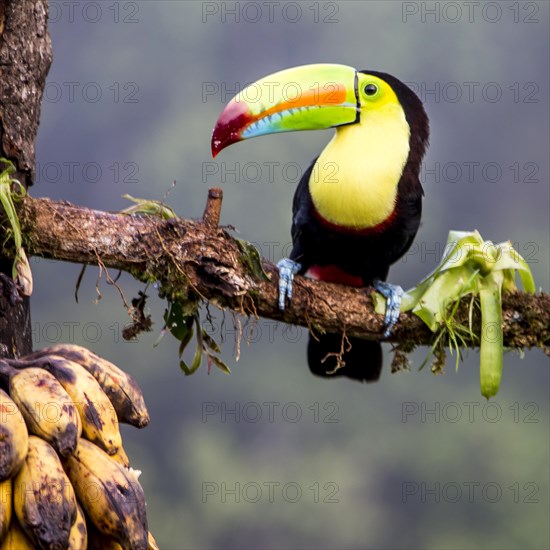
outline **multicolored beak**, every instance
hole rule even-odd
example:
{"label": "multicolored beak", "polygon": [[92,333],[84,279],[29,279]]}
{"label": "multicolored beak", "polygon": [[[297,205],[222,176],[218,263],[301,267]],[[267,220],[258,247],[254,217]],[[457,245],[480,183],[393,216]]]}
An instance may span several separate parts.
{"label": "multicolored beak", "polygon": [[304,130],[324,129],[358,122],[360,114],[357,84],[358,80],[357,72],[354,68],[337,64],[312,64],[284,70],[265,77],[246,87],[230,101],[218,119],[213,132],[211,145],[213,158],[222,150],[235,142],[267,134]]}

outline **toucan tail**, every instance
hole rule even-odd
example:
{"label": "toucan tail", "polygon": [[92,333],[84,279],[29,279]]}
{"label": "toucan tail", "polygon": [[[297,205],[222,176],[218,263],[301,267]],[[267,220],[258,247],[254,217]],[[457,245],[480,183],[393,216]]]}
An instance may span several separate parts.
{"label": "toucan tail", "polygon": [[345,350],[343,354],[342,359],[345,365],[336,370],[337,358],[333,355],[340,352],[342,345],[342,335],[328,333],[321,335],[310,335],[308,346],[308,361],[309,367],[313,374],[328,378],[332,377],[343,376],[363,382],[373,382],[378,380],[382,367],[382,348],[380,342],[354,338],[349,338],[344,341]]}

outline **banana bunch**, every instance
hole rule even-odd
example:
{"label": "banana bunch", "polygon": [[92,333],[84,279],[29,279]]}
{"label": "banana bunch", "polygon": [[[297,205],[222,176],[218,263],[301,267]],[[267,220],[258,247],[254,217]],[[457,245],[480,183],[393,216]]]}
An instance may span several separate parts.
{"label": "banana bunch", "polygon": [[83,347],[59,343],[19,359],[0,359],[0,550],[23,550],[35,548],[58,550],[71,549],[77,550],[114,548],[124,550],[156,550],[158,546],[148,529],[144,494],[138,479],[139,472],[132,469],[122,444],[119,423],[126,423],[141,428],[148,424],[149,416],[140,388],[134,379],[116,366]]}

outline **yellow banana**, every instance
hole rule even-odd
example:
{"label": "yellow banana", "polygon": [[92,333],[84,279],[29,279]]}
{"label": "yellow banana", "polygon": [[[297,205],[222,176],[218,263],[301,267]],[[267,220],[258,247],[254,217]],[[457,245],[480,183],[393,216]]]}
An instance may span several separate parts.
{"label": "yellow banana", "polygon": [[26,456],[28,448],[28,433],[26,425],[22,415],[16,404],[4,391],[0,389],[0,481],[4,480],[13,476],[18,470],[22,464]]}
{"label": "yellow banana", "polygon": [[85,439],[81,439],[75,452],[64,459],[65,468],[81,504],[88,517],[100,532],[114,539],[126,550],[148,550],[148,531],[143,490],[135,478],[122,466],[113,460],[101,449]]}
{"label": "yellow banana", "polygon": [[35,545],[31,542],[22,529],[15,517],[13,517],[9,530],[5,539],[0,539],[0,550],[35,550]]}
{"label": "yellow banana", "polygon": [[130,463],[127,455],[122,445],[121,445],[118,450],[114,455],[111,455],[111,458],[126,468],[129,468]]}
{"label": "yellow banana", "polygon": [[117,413],[119,421],[133,425],[139,428],[145,427],[149,422],[150,418],[144,400],[143,395],[135,379],[107,360],[100,357],[84,347],[72,344],[57,344],[39,350],[23,359],[29,360],[46,355],[58,355],[78,363],[86,369],[98,382],[111,401]]}
{"label": "yellow banana", "polygon": [[50,372],[60,383],[71,398],[79,412],[82,425],[82,435],[97,445],[111,455],[117,452],[122,443],[117,416],[112,404],[94,377],[79,364],[59,356],[50,355],[33,362],[37,366],[41,366]]}
{"label": "yellow banana", "polygon": [[16,403],[24,418],[29,432],[41,437],[51,444],[62,456],[72,453],[75,449],[82,430],[79,414],[70,397],[55,377],[44,369],[31,367],[22,369],[15,369],[4,363],[0,363],[0,375],[9,378],[9,392],[12,399]]}
{"label": "yellow banana", "polygon": [[149,530],[148,537],[148,550],[160,550],[160,549],[155,539],[150,531]]}
{"label": "yellow banana", "polygon": [[77,514],[76,519],[71,528],[69,538],[69,550],[87,550],[88,541],[87,526],[83,511],[77,501],[76,506]]}
{"label": "yellow banana", "polygon": [[0,483],[0,545],[4,540],[9,530],[12,514],[12,479],[7,479]]}
{"label": "yellow banana", "polygon": [[25,462],[14,480],[14,511],[21,526],[31,540],[41,548],[48,549],[67,549],[69,545],[69,539],[71,527],[76,518],[77,511],[75,494],[69,480],[53,447],[41,438],[34,436],[29,436],[29,449]]}

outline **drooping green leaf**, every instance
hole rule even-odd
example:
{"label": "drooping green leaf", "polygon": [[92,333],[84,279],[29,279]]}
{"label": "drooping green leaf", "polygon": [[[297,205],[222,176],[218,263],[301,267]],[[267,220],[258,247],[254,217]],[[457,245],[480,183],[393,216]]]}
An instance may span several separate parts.
{"label": "drooping green leaf", "polygon": [[270,278],[263,268],[260,254],[257,248],[249,242],[239,239],[234,239],[242,253],[241,260],[246,267],[252,272],[257,279],[266,281]]}
{"label": "drooping green leaf", "polygon": [[204,343],[209,348],[216,353],[221,353],[221,351],[220,347],[216,341],[203,329],[202,330],[202,335]]}
{"label": "drooping green leaf", "polygon": [[501,272],[496,272],[480,280],[479,287],[482,320],[480,350],[480,386],[482,395],[488,399],[496,395],[499,389],[502,375],[503,363],[502,305],[501,300],[501,289],[503,277]]}
{"label": "drooping green leaf", "polygon": [[164,314],[164,319],[166,327],[175,338],[181,341],[188,336],[187,334],[192,328],[194,317],[194,311],[190,313],[184,310],[184,307],[181,302],[169,302],[169,305]]}
{"label": "drooping green leaf", "polygon": [[222,359],[212,354],[207,352],[207,355],[209,363],[212,363],[226,374],[231,374],[231,372],[229,368]]}

